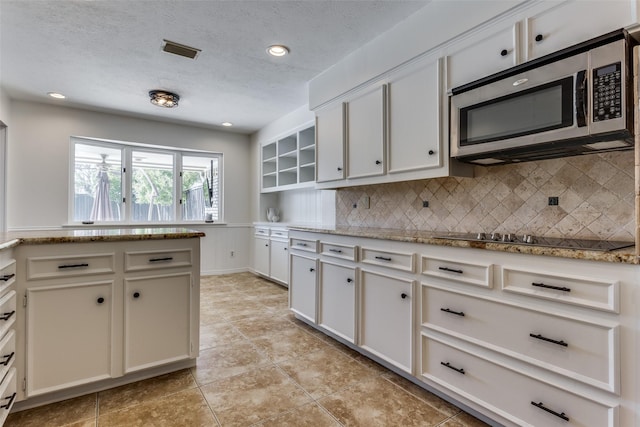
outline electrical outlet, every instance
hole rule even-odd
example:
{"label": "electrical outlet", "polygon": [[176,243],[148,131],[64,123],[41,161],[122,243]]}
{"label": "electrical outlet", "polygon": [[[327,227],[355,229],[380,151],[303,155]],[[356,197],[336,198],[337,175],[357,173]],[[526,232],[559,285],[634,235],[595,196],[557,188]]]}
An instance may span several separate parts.
{"label": "electrical outlet", "polygon": [[357,203],[354,203],[352,206],[353,209],[357,208]]}
{"label": "electrical outlet", "polygon": [[230,251],[230,257],[234,257],[235,255],[235,251]]}
{"label": "electrical outlet", "polygon": [[555,197],[555,196],[553,197],[549,197],[548,200],[548,205],[551,206],[558,206],[559,204],[559,197]]}
{"label": "electrical outlet", "polygon": [[423,201],[422,203],[422,207],[424,208],[428,208],[429,206],[429,202],[427,201]]}

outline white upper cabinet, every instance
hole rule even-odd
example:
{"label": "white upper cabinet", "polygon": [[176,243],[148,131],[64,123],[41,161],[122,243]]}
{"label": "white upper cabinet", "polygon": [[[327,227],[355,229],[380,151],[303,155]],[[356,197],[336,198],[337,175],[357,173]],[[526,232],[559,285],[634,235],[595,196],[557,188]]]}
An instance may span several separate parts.
{"label": "white upper cabinet", "polygon": [[442,155],[441,144],[446,143],[443,139],[441,123],[442,114],[441,103],[441,60],[429,58],[406,69],[391,77],[387,86],[389,139],[388,144],[388,172],[392,174],[442,166]]}
{"label": "white upper cabinet", "polygon": [[347,174],[348,178],[354,178],[381,175],[385,172],[386,119],[386,85],[377,86],[354,98],[347,103],[347,155],[348,163]]}
{"label": "white upper cabinet", "polygon": [[345,105],[341,103],[316,112],[316,182],[323,182],[340,180],[345,178],[344,163],[344,152],[345,148],[344,141],[344,123]]}
{"label": "white upper cabinet", "polygon": [[458,43],[454,44],[447,49],[447,89],[451,89],[517,65],[520,55],[518,43],[519,25],[508,22],[468,36],[462,39]]}
{"label": "white upper cabinet", "polygon": [[538,12],[530,11],[526,19],[526,30],[527,60],[537,58],[570,46],[627,26],[633,23],[634,19],[635,0],[596,1],[574,0],[569,0],[554,4],[550,9],[548,3],[544,5],[545,9]]}

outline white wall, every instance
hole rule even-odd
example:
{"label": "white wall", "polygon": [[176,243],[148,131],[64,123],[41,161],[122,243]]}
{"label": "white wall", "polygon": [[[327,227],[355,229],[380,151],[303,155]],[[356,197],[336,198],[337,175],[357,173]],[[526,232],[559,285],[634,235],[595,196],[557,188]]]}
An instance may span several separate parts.
{"label": "white wall", "polygon": [[[224,156],[224,218],[228,225],[199,226],[208,236],[202,239],[202,270],[204,274],[212,274],[245,270],[251,257],[248,248],[250,221],[250,148],[248,136],[206,129],[37,103],[11,100],[9,104],[11,111],[11,124],[8,143],[7,194],[7,230],[44,229],[58,228],[68,221],[69,165],[70,136],[82,136],[222,152]],[[229,255],[233,248],[234,256]]]}
{"label": "white wall", "polygon": [[[6,174],[6,150],[8,129],[4,128],[0,128],[0,232],[6,231]],[[0,121],[4,126],[8,126],[10,121],[9,114],[9,99],[2,87],[0,85]]]}

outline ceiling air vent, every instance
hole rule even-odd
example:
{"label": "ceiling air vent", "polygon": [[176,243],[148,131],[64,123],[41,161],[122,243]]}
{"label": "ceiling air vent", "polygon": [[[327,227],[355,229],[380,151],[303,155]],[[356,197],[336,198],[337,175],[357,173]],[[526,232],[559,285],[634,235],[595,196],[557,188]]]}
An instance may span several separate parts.
{"label": "ceiling air vent", "polygon": [[201,51],[201,49],[199,49],[184,45],[164,39],[163,38],[163,42],[162,51],[173,54],[192,59],[195,59]]}

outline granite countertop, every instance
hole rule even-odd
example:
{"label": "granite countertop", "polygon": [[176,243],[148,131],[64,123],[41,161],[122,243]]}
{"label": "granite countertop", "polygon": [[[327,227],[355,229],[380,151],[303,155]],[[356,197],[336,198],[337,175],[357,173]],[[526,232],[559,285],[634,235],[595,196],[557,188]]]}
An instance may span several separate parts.
{"label": "granite countertop", "polygon": [[505,252],[558,257],[618,263],[640,264],[636,251],[635,246],[612,251],[605,251],[559,248],[532,246],[520,244],[497,242],[490,242],[441,238],[434,237],[441,236],[443,232],[355,227],[313,227],[290,225],[288,229],[312,232],[387,240],[443,246],[484,249]]}
{"label": "granite countertop", "polygon": [[110,228],[108,229],[74,229],[52,230],[40,230],[0,233],[0,249],[5,249],[22,244],[41,244],[64,243],[99,242],[143,240],[176,239],[202,237],[206,234],[199,231],[182,228]]}

